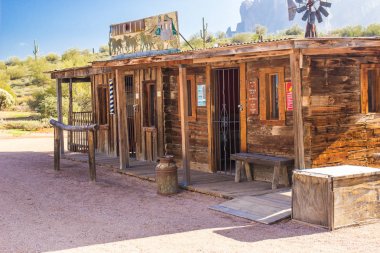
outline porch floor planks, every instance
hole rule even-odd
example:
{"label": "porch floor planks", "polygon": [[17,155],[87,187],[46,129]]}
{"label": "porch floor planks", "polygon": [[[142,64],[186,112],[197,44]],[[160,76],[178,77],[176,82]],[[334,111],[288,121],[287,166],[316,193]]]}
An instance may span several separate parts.
{"label": "porch floor planks", "polygon": [[[184,188],[194,191],[228,199],[232,199],[241,196],[251,195],[252,196],[265,194],[270,192],[274,192],[271,188],[271,183],[267,182],[261,182],[257,181],[249,182],[245,181],[240,183],[234,183],[234,175],[230,175],[215,173],[210,173],[192,170],[191,173],[191,185]],[[152,162],[140,161],[131,158],[130,167],[121,173],[141,178],[146,180],[155,181],[155,169],[156,163]],[[107,156],[106,154],[96,153],[96,164],[106,166],[118,171],[119,171],[119,158]],[[88,163],[88,156],[84,153],[77,153],[70,152],[65,153],[64,158],[71,160]],[[178,174],[179,182],[182,182],[183,174],[183,169],[178,169]]]}

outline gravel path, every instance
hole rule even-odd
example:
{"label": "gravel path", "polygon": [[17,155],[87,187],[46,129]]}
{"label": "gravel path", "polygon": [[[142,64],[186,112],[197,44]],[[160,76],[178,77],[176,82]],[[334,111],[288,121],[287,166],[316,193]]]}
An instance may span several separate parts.
{"label": "gravel path", "polygon": [[271,226],[254,223],[207,209],[211,206],[224,200],[190,192],[183,192],[173,197],[164,197],[157,195],[154,184],[114,173],[105,168],[97,167],[98,180],[96,184],[88,183],[87,164],[62,160],[62,172],[53,172],[52,145],[52,138],[25,138],[0,139],[0,252],[166,252],[326,252],[380,252],[380,223],[337,230],[332,233],[287,221]]}

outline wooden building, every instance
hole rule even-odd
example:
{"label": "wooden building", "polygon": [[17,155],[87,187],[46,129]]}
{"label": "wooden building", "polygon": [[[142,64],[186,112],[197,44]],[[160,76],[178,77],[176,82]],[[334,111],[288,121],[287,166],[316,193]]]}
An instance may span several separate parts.
{"label": "wooden building", "polygon": [[[165,154],[173,154],[182,168],[211,172],[234,173],[234,162],[229,159],[230,154],[241,152],[251,152],[295,158],[295,169],[345,164],[377,166],[372,155],[380,150],[380,127],[378,123],[380,110],[380,38],[320,38],[315,39],[295,39],[226,46],[215,48],[137,58],[120,59],[94,62],[89,67],[54,71],[50,74],[57,82],[58,87],[67,82],[70,86],[74,81],[87,80],[91,85],[93,100],[93,122],[101,125],[97,135],[97,150],[120,158],[121,169],[127,169],[130,159],[153,160]],[[110,82],[114,85],[116,114],[110,114],[109,92]],[[267,173],[258,169],[255,173],[256,178],[267,179]]]}

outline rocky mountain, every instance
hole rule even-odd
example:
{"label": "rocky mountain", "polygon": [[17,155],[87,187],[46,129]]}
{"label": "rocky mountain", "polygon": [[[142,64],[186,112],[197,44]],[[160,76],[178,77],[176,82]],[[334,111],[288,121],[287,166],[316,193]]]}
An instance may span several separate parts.
{"label": "rocky mountain", "polygon": [[[288,21],[287,0],[246,0],[242,2],[240,9],[241,22],[237,24],[236,31],[232,31],[231,27],[227,30],[227,34],[231,36],[236,32],[238,33],[245,32],[251,32],[255,30],[256,25],[260,24],[267,27],[269,33],[274,33],[285,29],[295,24],[299,24],[302,28],[306,25],[301,19],[301,15],[298,13],[294,21]],[[318,24],[318,28],[324,31],[350,25],[367,25],[373,23],[380,23],[380,0],[330,0],[333,6],[329,9],[330,15],[322,24]]]}

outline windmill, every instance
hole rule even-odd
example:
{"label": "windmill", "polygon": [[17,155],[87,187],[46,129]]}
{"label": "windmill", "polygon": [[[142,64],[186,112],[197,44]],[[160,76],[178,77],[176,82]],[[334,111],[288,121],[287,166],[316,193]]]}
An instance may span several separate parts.
{"label": "windmill", "polygon": [[291,21],[295,19],[296,13],[304,13],[302,17],[302,21],[307,21],[305,36],[307,38],[313,37],[317,37],[317,34],[315,22],[316,20],[322,24],[323,20],[322,14],[325,18],[329,16],[329,13],[326,8],[331,8],[332,4],[326,0],[294,0],[288,0],[288,6],[289,20]]}

